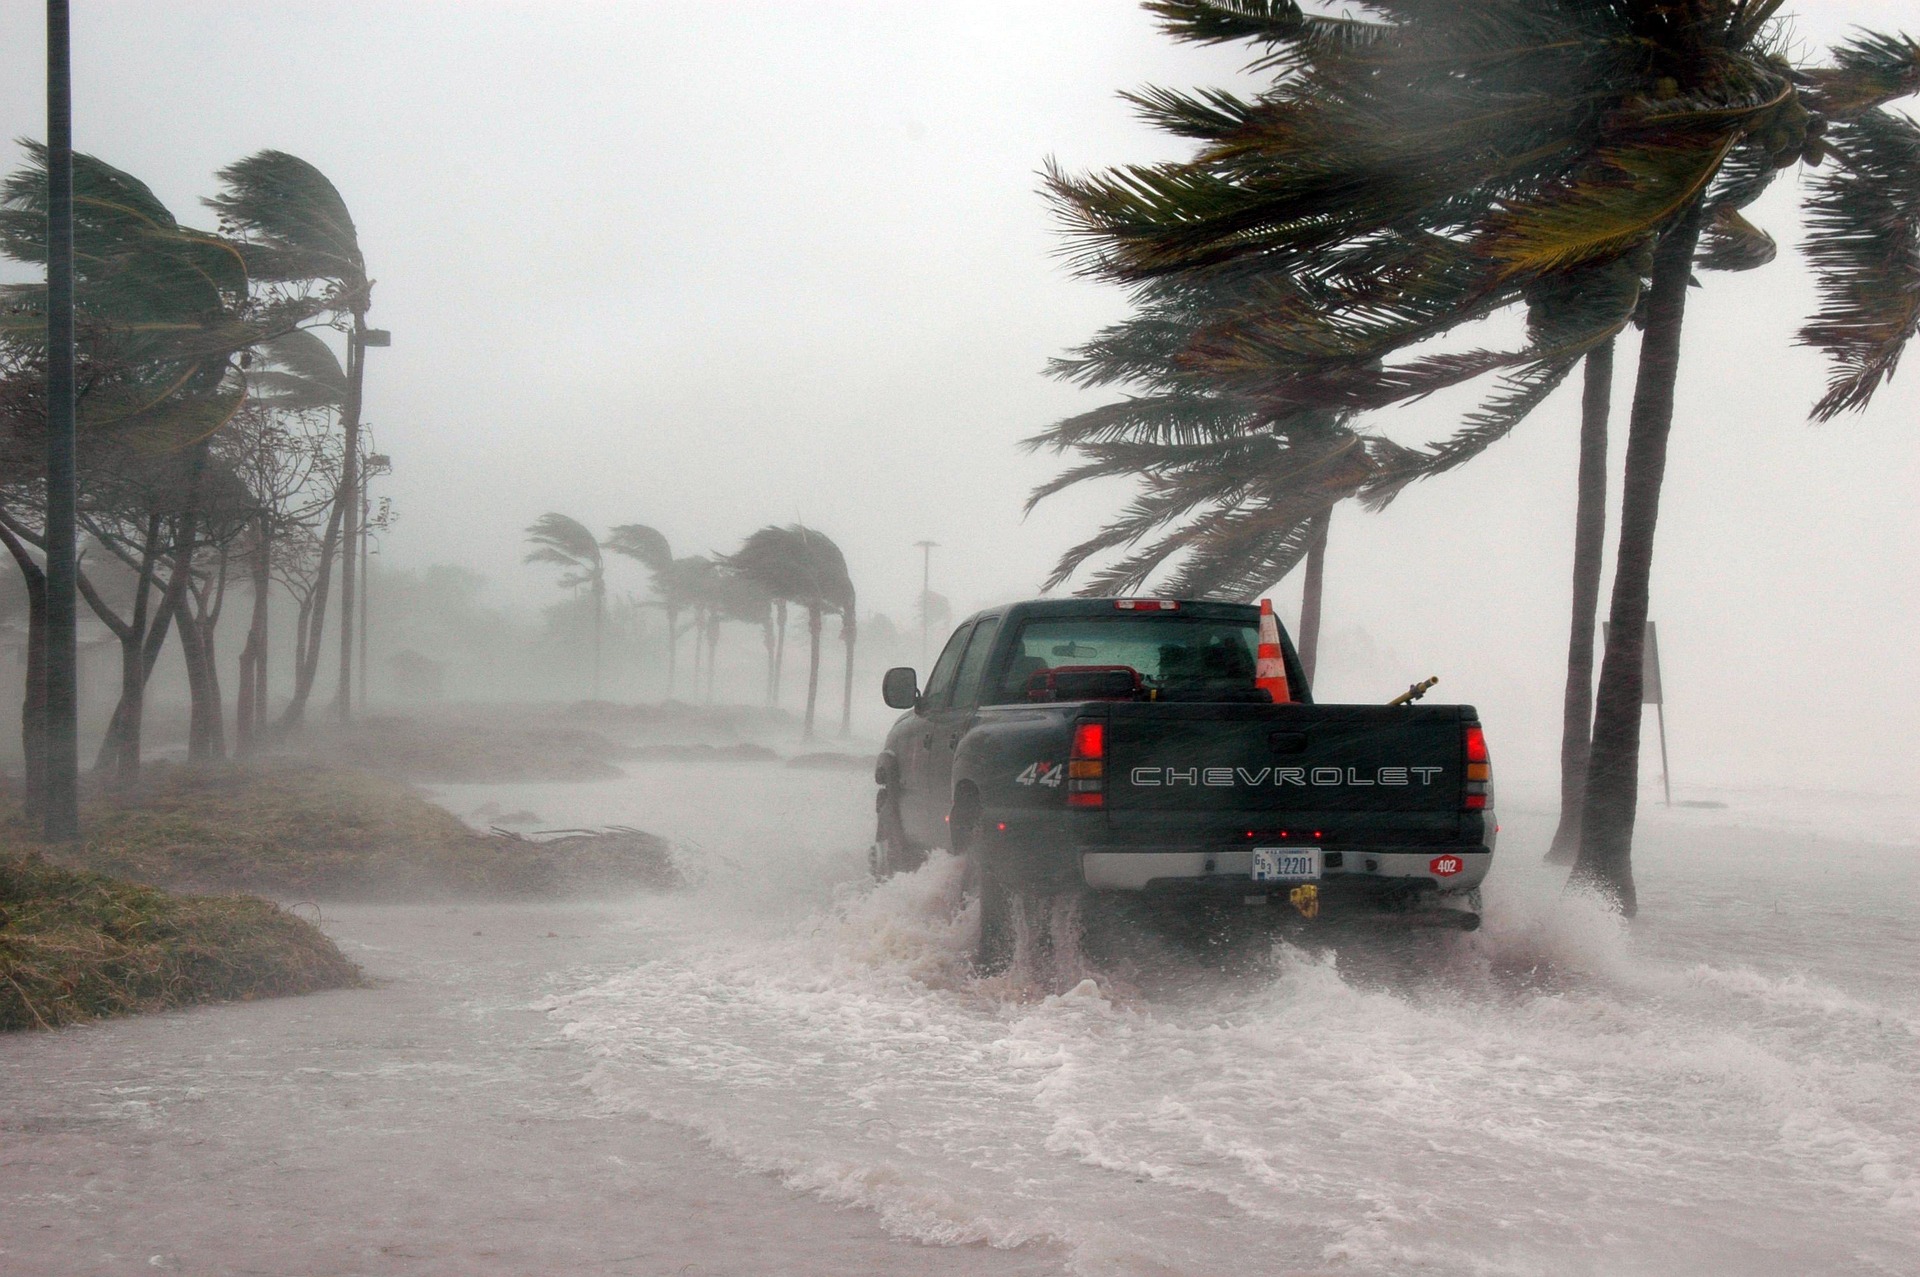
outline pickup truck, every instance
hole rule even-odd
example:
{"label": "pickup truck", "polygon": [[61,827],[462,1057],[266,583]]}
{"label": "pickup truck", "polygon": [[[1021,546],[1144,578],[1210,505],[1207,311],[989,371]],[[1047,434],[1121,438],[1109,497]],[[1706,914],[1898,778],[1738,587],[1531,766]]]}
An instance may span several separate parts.
{"label": "pickup truck", "polygon": [[982,611],[953,631],[922,689],[912,668],[888,670],[882,688],[887,705],[906,711],[891,729],[876,764],[877,828],[871,863],[877,877],[915,868],[935,846],[966,856],[981,902],[980,964],[991,969],[1007,959],[1010,914],[1022,897],[1080,891],[1138,893],[1176,903],[1292,906],[1305,917],[1386,910],[1468,930],[1478,925],[1478,887],[1488,872],[1496,836],[1490,761],[1476,710],[1457,704],[1315,704],[1293,645],[1279,632],[1285,682],[1256,680],[1261,608],[1222,602],[1125,598],[1035,600]]}

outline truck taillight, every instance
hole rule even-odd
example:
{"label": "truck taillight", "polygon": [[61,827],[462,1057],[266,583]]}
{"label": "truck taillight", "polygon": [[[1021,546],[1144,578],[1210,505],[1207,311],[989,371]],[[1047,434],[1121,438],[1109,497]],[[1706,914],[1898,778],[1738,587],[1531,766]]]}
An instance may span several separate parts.
{"label": "truck taillight", "polygon": [[1105,724],[1097,722],[1082,722],[1075,725],[1068,767],[1067,805],[1077,807],[1104,807]]}
{"label": "truck taillight", "polygon": [[1463,742],[1466,766],[1462,809],[1470,811],[1483,811],[1492,807],[1493,795],[1490,755],[1483,730],[1477,723],[1465,727]]}
{"label": "truck taillight", "polygon": [[1124,598],[1115,600],[1115,609],[1127,611],[1175,611],[1180,606],[1176,600]]}

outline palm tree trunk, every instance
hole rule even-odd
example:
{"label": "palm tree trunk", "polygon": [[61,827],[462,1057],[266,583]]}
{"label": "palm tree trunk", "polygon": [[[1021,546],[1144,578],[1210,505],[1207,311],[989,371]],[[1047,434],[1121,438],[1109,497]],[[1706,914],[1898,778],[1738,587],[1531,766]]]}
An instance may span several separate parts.
{"label": "palm tree trunk", "polygon": [[1572,613],[1563,704],[1563,732],[1561,748],[1561,802],[1559,822],[1546,858],[1551,864],[1572,864],[1577,854],[1591,740],[1594,643],[1606,521],[1608,427],[1614,362],[1614,341],[1610,339],[1585,357],[1572,580]]}
{"label": "palm tree trunk", "polygon": [[788,606],[786,600],[780,599],[775,601],[775,611],[777,626],[777,636],[774,655],[771,705],[778,707],[783,677],[785,640],[788,620]]}
{"label": "palm tree trunk", "polygon": [[763,642],[767,659],[767,703],[770,707],[775,703],[776,689],[776,678],[775,659],[776,649],[772,607],[770,605],[762,620]]}
{"label": "palm tree trunk", "polygon": [[592,700],[599,701],[601,694],[602,647],[604,615],[604,587],[596,583],[592,592],[594,606],[592,644]]}
{"label": "palm tree trunk", "polygon": [[706,642],[707,646],[705,699],[707,704],[713,704],[715,696],[715,673],[717,662],[717,648],[721,627],[721,620],[717,612],[708,614]]}
{"label": "palm tree trunk", "polygon": [[1332,507],[1314,517],[1312,538],[1306,559],[1298,653],[1303,672],[1310,688],[1314,677],[1322,614],[1325,557]]}
{"label": "palm tree trunk", "polygon": [[1674,407],[1686,297],[1702,219],[1697,205],[1665,238],[1656,251],[1627,443],[1620,534],[1610,609],[1610,623],[1598,691],[1582,819],[1581,844],[1573,878],[1611,896],[1623,914],[1631,917],[1637,908],[1630,855],[1637,804],[1644,643],[1655,532]]}
{"label": "palm tree trunk", "polygon": [[813,740],[819,673],[821,658],[821,640],[823,624],[822,609],[817,605],[808,605],[808,626],[810,638],[810,655],[809,676],[802,739]]}
{"label": "palm tree trunk", "polygon": [[854,664],[857,633],[854,618],[850,609],[842,618],[842,636],[845,647],[845,665],[843,679],[843,712],[840,735],[843,739],[851,736],[851,705],[854,677]]}
{"label": "palm tree trunk", "polygon": [[675,686],[678,641],[677,608],[670,606],[666,607],[667,628],[667,681],[666,700],[672,700]]}

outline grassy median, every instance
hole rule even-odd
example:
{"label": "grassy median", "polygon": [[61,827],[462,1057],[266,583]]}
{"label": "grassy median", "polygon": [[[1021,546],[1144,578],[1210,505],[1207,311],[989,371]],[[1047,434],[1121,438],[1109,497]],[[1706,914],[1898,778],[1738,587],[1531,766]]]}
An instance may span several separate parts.
{"label": "grassy median", "polygon": [[[94,789],[83,804],[83,840],[47,853],[60,863],[171,890],[251,893],[282,899],[418,900],[459,896],[540,897],[674,886],[678,880],[666,842],[637,830],[545,842],[479,833],[405,783],[366,772],[281,761],[260,766],[149,764],[138,785],[128,790]],[[34,844],[16,806],[10,819],[0,822],[0,849],[30,850]]]}
{"label": "grassy median", "polygon": [[53,865],[37,854],[0,851],[0,1030],[54,1027],[112,1015],[218,1001],[247,1000],[361,984],[362,975],[316,927],[269,902],[243,896],[182,896],[89,872]]}

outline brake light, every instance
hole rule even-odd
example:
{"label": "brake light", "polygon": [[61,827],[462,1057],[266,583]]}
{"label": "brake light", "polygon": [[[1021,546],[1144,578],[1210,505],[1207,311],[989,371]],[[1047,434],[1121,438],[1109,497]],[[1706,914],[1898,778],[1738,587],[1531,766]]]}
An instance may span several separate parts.
{"label": "brake light", "polygon": [[1493,799],[1492,776],[1490,754],[1483,729],[1477,724],[1469,724],[1464,730],[1463,746],[1466,762],[1462,806],[1466,811],[1484,811],[1491,807]]}
{"label": "brake light", "polygon": [[1173,611],[1178,609],[1179,603],[1174,600],[1150,599],[1115,599],[1115,607],[1119,610],[1144,611]]}
{"label": "brake light", "polygon": [[1098,722],[1080,722],[1074,728],[1068,769],[1066,804],[1077,807],[1104,807],[1105,724]]}

